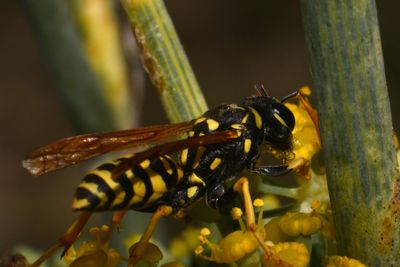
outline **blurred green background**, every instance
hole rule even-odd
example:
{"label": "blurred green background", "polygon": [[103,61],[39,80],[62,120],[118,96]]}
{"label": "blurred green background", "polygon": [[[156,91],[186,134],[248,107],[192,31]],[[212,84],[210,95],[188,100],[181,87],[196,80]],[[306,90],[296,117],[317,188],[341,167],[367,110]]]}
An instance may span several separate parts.
{"label": "blurred green background", "polygon": [[[33,177],[21,167],[21,161],[27,153],[36,147],[63,137],[74,135],[74,130],[66,115],[45,62],[41,54],[33,32],[20,1],[2,0],[0,23],[2,35],[0,45],[0,168],[0,252],[19,244],[25,244],[44,249],[62,233],[77,215],[72,213],[70,207],[74,189],[84,174],[85,165],[73,167],[38,178]],[[302,26],[299,2],[290,0],[276,1],[230,1],[226,0],[180,1],[167,0],[166,4],[210,108],[222,102],[237,102],[254,92],[253,85],[259,81],[263,82],[273,96],[282,97],[303,85],[312,85],[307,51]],[[398,13],[400,2],[394,0],[377,1],[385,65],[393,115],[394,128],[399,129],[400,106],[396,104],[399,100],[400,66],[400,17]],[[139,126],[168,122],[153,87],[145,75],[145,90]],[[92,223],[98,223],[100,216],[96,216]]]}

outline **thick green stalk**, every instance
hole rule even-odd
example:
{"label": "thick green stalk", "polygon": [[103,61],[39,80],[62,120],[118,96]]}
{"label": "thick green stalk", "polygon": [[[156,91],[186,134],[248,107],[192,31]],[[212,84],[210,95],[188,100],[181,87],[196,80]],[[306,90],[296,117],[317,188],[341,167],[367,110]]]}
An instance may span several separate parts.
{"label": "thick green stalk", "polygon": [[301,0],[305,31],[311,55],[312,71],[314,80],[320,127],[328,178],[328,182],[335,223],[339,253],[358,259],[372,266],[400,266],[400,205],[400,179],[392,134],[392,121],[385,78],[375,2],[371,0],[334,0],[330,1],[320,0]]}
{"label": "thick green stalk", "polygon": [[42,0],[38,1],[30,0],[24,0],[27,12],[30,17],[42,51],[48,62],[57,88],[72,120],[76,129],[81,132],[107,131],[118,128],[105,98],[102,86],[89,64],[74,23],[68,11],[69,5],[63,0]]}
{"label": "thick green stalk", "polygon": [[169,119],[173,122],[183,121],[192,119],[202,114],[208,108],[186,56],[164,4],[162,0],[121,0],[127,14],[132,24],[134,33],[138,44],[140,48],[145,67],[158,91]]}

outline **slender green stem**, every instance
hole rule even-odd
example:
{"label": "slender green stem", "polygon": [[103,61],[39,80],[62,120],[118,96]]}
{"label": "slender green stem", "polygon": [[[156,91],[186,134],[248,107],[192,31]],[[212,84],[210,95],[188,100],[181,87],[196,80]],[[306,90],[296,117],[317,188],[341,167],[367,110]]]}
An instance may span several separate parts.
{"label": "slender green stem", "polygon": [[318,112],[330,194],[334,216],[339,253],[361,260],[371,266],[400,266],[400,258],[398,254],[400,250],[400,200],[399,195],[400,181],[395,150],[392,137],[392,121],[385,78],[375,2],[371,0],[334,0],[330,1],[318,0],[301,0],[306,35],[311,55],[312,71],[314,78]]}
{"label": "slender green stem", "polygon": [[183,121],[192,119],[198,116],[208,109],[205,101],[181,44],[162,0],[123,0],[121,1],[132,24],[136,39],[141,51],[144,64],[153,82],[157,88],[163,104],[169,118],[173,122]]}

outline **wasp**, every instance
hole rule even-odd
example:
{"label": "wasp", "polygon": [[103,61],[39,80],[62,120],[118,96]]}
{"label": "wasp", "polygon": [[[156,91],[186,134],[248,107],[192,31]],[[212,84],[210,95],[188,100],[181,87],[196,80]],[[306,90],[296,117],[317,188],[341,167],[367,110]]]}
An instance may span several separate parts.
{"label": "wasp", "polygon": [[[174,124],[153,126],[108,133],[97,133],[65,138],[36,149],[23,162],[23,166],[36,176],[72,165],[107,152],[131,148],[139,148],[154,142],[155,146],[103,164],[88,173],[76,189],[72,207],[74,211],[83,211],[82,215],[64,235],[32,266],[38,266],[56,249],[64,246],[66,250],[76,238],[93,212],[100,211],[114,211],[113,223],[119,223],[127,209],[153,213],[153,217],[140,242],[138,255],[154,230],[154,225],[160,217],[180,213],[203,197],[210,207],[217,209],[227,205],[236,195],[235,191],[226,186],[226,181],[237,178],[244,168],[261,175],[279,176],[292,171],[287,162],[273,166],[258,166],[257,161],[264,145],[278,151],[290,151],[292,147],[292,134],[295,124],[293,113],[282,103],[300,94],[295,92],[280,100],[269,96],[262,84],[257,84],[255,88],[259,94],[245,98],[241,104],[223,104],[210,109],[198,118],[191,121]],[[177,159],[173,158],[174,153],[178,153]],[[188,136],[182,139],[183,134]]]}

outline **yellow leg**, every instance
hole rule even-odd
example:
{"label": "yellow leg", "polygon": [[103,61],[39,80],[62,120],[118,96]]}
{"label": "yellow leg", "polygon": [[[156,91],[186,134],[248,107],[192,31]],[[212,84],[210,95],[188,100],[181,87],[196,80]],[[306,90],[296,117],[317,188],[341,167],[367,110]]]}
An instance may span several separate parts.
{"label": "yellow leg", "polygon": [[250,192],[248,179],[246,177],[242,177],[235,183],[233,188],[237,192],[242,193],[243,197],[245,212],[247,229],[251,232],[252,232],[254,236],[263,250],[264,250],[264,254],[268,256],[272,254],[270,249],[265,243],[262,236],[261,236],[259,232],[256,231],[257,226],[255,221],[255,217],[253,205]]}
{"label": "yellow leg", "polygon": [[81,232],[83,228],[86,224],[90,217],[91,217],[92,213],[84,212],[86,213],[82,213],[80,217],[73,223],[59,240],[45,251],[41,257],[34,262],[31,266],[32,267],[37,267],[39,266],[46,260],[58,249],[62,247],[64,247],[64,249],[62,253],[62,257],[63,256]]}
{"label": "yellow leg", "polygon": [[158,209],[154,212],[146,229],[138,243],[136,243],[134,248],[133,249],[130,253],[130,262],[129,266],[135,266],[135,265],[142,257],[145,251],[147,245],[155,230],[155,228],[158,222],[161,218],[166,217],[172,214],[172,207],[164,205],[157,208]]}

